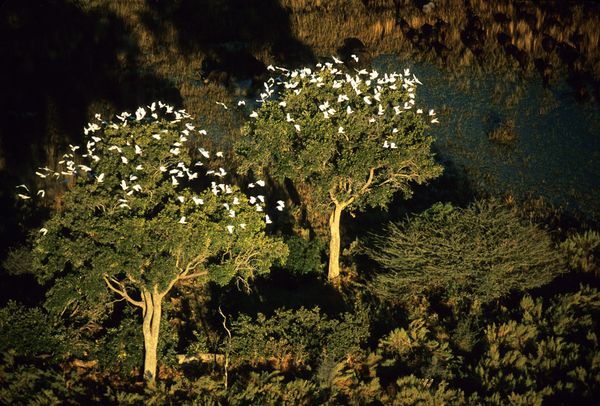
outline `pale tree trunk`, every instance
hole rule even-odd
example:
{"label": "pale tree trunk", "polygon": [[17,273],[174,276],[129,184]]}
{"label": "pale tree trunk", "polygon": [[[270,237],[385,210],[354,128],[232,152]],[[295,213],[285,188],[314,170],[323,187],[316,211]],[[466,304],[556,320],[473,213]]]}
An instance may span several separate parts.
{"label": "pale tree trunk", "polygon": [[144,360],[144,378],[150,387],[153,387],[155,383],[157,370],[157,350],[159,338],[161,315],[162,308],[161,307],[162,297],[159,293],[156,285],[152,292],[145,290],[143,292],[143,300],[144,304],[143,313],[143,330],[145,357]]}
{"label": "pale tree trunk", "polygon": [[329,222],[330,230],[329,258],[328,279],[334,285],[339,285],[340,271],[340,250],[341,246],[340,229],[340,223],[343,206],[339,204],[336,204],[334,210],[331,214]]}

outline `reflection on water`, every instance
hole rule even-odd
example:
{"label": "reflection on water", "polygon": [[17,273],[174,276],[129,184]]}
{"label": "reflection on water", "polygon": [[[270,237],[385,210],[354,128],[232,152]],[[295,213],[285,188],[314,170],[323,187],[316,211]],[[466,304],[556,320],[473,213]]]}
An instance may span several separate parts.
{"label": "reflection on water", "polygon": [[[465,72],[461,77],[452,77],[430,64],[399,60],[393,56],[381,56],[374,60],[375,67],[380,70],[391,71],[410,66],[425,85],[419,88],[420,98],[425,105],[437,107],[442,124],[431,129],[436,138],[440,156],[463,166],[472,177],[473,185],[481,190],[496,193],[512,193],[518,196],[541,196],[555,204],[559,204],[597,216],[600,212],[600,109],[598,105],[590,103],[578,104],[572,96],[573,89],[563,80],[550,89],[544,87],[541,79],[511,79],[497,75]],[[490,133],[507,123],[514,123],[514,132],[505,142],[490,139]]]}

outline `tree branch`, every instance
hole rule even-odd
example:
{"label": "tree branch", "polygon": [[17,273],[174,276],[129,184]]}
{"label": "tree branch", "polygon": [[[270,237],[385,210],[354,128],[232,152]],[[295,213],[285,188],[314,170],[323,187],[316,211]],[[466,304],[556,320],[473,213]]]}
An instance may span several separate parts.
{"label": "tree branch", "polygon": [[[103,274],[103,278],[109,289],[116,293],[133,305],[144,308],[144,302],[135,300],[129,296],[122,284],[113,278],[109,278],[107,274]],[[121,289],[114,287],[113,283],[119,286]]]}

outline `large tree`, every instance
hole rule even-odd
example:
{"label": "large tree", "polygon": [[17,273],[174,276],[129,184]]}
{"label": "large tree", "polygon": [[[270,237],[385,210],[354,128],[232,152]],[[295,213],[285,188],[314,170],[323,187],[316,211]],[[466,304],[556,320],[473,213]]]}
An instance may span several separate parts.
{"label": "large tree", "polygon": [[160,103],[136,110],[135,116],[124,113],[110,123],[99,118],[84,130],[89,138],[84,147],[71,146],[72,153],[65,154],[61,168],[55,171],[48,168],[40,169],[38,175],[47,179],[57,178],[69,184],[56,211],[40,231],[34,245],[35,269],[41,282],[52,282],[46,303],[48,310],[68,314],[87,309],[89,314],[97,314],[109,308],[115,297],[141,309],[145,353],[144,376],[152,384],[156,378],[158,345],[163,299],[178,285],[204,284],[210,281],[223,285],[235,278],[244,283],[255,275],[266,273],[273,262],[285,258],[287,251],[283,243],[264,234],[265,223],[270,221],[264,207],[252,206],[246,196],[224,181],[228,173],[220,166],[222,154],[199,147],[206,139],[206,131],[196,128],[191,116]]}
{"label": "large tree", "polygon": [[308,68],[290,71],[278,67],[280,75],[266,82],[261,106],[251,114],[252,120],[245,126],[243,135],[235,149],[244,159],[243,168],[257,170],[267,169],[270,175],[280,180],[290,179],[299,190],[307,190],[304,201],[313,218],[327,212],[329,219],[329,259],[328,278],[335,283],[340,279],[340,220],[343,212],[349,210],[362,210],[368,207],[386,207],[395,192],[400,191],[409,198],[413,183],[422,183],[439,175],[443,169],[435,162],[430,148],[433,140],[426,131],[429,122],[437,122],[434,110],[425,111],[415,106],[416,88],[420,81],[406,69],[403,73],[381,74],[374,70],[347,71],[341,63],[334,59],[335,63],[318,64],[315,71]]}

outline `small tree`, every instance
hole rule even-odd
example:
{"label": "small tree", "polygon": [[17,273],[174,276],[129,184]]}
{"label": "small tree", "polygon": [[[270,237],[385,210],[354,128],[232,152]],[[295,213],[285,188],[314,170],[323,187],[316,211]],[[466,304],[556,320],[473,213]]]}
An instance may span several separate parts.
{"label": "small tree", "polygon": [[[209,161],[222,155],[197,147],[207,132],[195,128],[190,116],[167,105],[153,103],[148,112],[142,107],[132,116],[124,112],[115,122],[105,122],[97,115],[98,122],[89,125],[85,132],[90,136],[85,148],[71,146],[72,153],[65,154],[61,169],[56,172],[46,168],[37,173],[42,177],[64,179],[71,184],[62,198],[60,207],[40,231],[34,246],[35,267],[41,282],[53,282],[46,303],[49,310],[57,312],[78,312],[87,307],[95,317],[110,307],[111,297],[115,296],[143,310],[144,375],[151,385],[156,377],[158,344],[163,299],[178,285],[214,282],[223,285],[234,279],[245,282],[254,276],[268,272],[273,261],[284,259],[287,253],[285,244],[264,234],[266,216],[262,207],[250,205],[247,198],[235,187],[222,182],[226,172],[222,167],[207,168]],[[86,150],[82,156],[76,155],[80,149]]]}
{"label": "small tree", "polygon": [[250,116],[254,118],[245,126],[242,138],[235,148],[244,160],[241,168],[258,170],[266,168],[271,175],[280,180],[289,179],[300,189],[308,189],[305,198],[308,210],[313,216],[329,213],[329,259],[328,278],[335,283],[340,275],[340,220],[344,210],[362,210],[368,207],[385,207],[396,191],[401,191],[408,198],[411,194],[411,184],[424,182],[441,174],[442,168],[435,163],[430,148],[433,139],[425,134],[427,126],[424,116],[436,123],[433,110],[427,112],[414,108],[416,87],[420,82],[406,70],[403,74],[381,74],[376,71],[346,72],[338,60],[336,66],[330,63],[319,64],[316,71],[306,68],[290,72],[280,67],[281,77],[267,81],[262,106]]}

